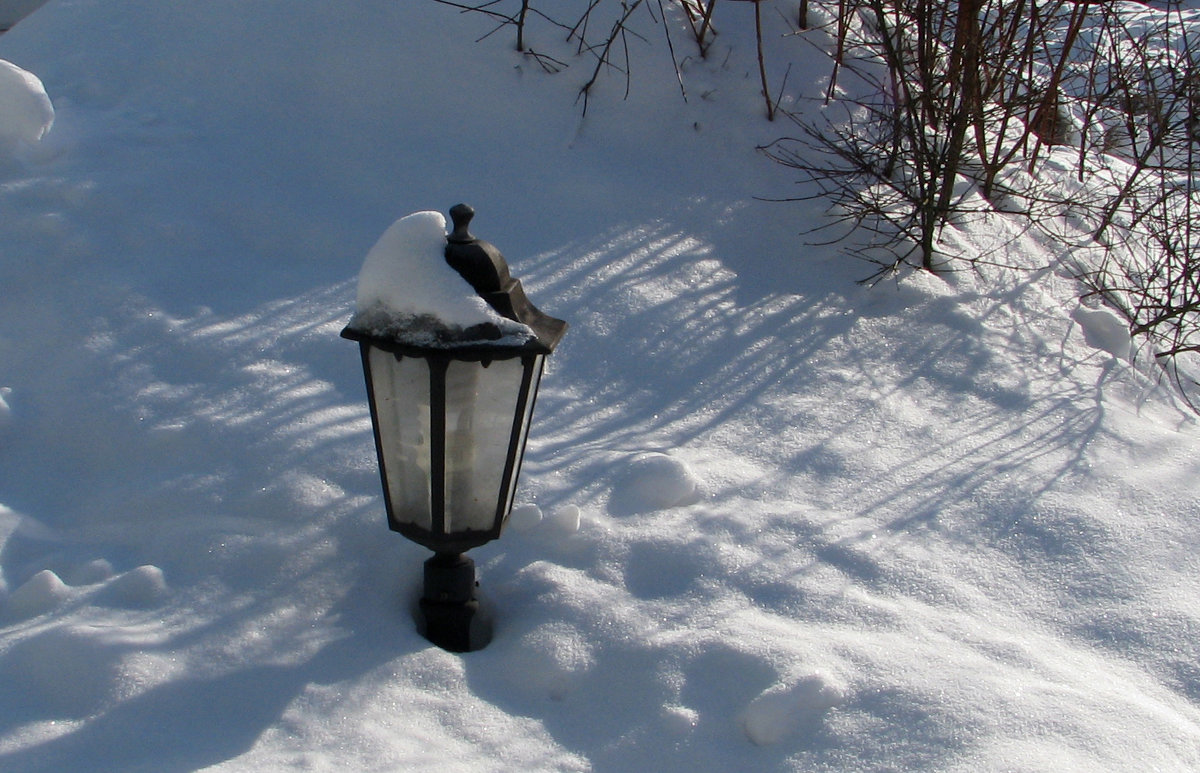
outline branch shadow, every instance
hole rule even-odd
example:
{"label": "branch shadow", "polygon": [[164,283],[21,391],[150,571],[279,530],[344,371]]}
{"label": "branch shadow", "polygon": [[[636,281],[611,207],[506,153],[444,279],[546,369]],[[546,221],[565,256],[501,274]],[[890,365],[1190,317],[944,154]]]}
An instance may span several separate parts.
{"label": "branch shadow", "polygon": [[[62,437],[59,413],[27,411],[11,436],[30,479],[18,487],[35,526],[5,535],[0,553],[0,589],[16,587],[44,568],[63,575],[99,559],[110,574],[71,586],[40,615],[13,619],[0,596],[0,683],[0,728],[10,750],[0,753],[0,770],[13,771],[85,769],[99,771],[185,771],[213,765],[247,752],[309,685],[352,681],[391,660],[427,646],[412,629],[407,601],[414,587],[390,595],[394,544],[373,538],[386,530],[377,494],[378,480],[357,352],[338,338],[352,284],[345,281],[229,319],[208,312],[181,321],[134,302],[111,311],[105,338],[79,350],[78,364],[35,374],[29,390],[55,382],[49,393],[76,396],[63,404],[80,436]],[[168,585],[161,596],[123,606],[115,587],[127,569],[146,564],[161,568]],[[38,463],[77,455],[97,462],[75,467],[71,486],[63,486]],[[57,726],[55,737],[18,745],[12,741],[31,728]],[[262,646],[230,656],[221,650],[250,631]],[[138,672],[141,663],[176,663],[195,665],[195,672],[177,673],[165,665]],[[102,436],[104,453],[88,439]]]}
{"label": "branch shadow", "polygon": [[[140,771],[191,771],[232,759],[250,750],[265,730],[277,725],[289,705],[310,685],[352,680],[420,645],[400,633],[405,621],[397,620],[394,631],[381,631],[378,622],[362,619],[363,605],[345,602],[336,609],[350,632],[327,644],[308,659],[293,665],[249,664],[220,674],[172,679],[87,718],[76,729],[50,740],[0,754],[0,767],[12,772],[56,771],[83,767],[96,773]],[[24,707],[8,707],[5,725],[57,714],[27,697]],[[345,598],[379,592],[377,588],[354,588]],[[173,641],[164,646],[177,647],[185,642]],[[184,638],[193,639],[202,634],[195,632]]]}

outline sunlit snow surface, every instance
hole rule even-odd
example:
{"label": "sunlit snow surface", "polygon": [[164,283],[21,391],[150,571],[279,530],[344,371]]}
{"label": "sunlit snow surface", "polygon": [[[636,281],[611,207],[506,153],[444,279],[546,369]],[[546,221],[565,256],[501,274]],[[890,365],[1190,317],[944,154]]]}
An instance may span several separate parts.
{"label": "sunlit snow surface", "polygon": [[[0,161],[0,771],[233,770],[1185,770],[1200,767],[1200,438],[1195,419],[1143,370],[1099,310],[1079,307],[1073,283],[1054,269],[910,276],[869,289],[853,284],[865,269],[830,248],[803,247],[797,234],[818,223],[823,206],[763,202],[796,193],[791,176],[753,153],[783,130],[761,119],[752,41],[730,23],[708,63],[691,57],[682,101],[655,27],[639,47],[628,101],[621,80],[602,81],[582,122],[574,95],[591,70],[582,64],[552,77],[516,53],[488,19],[426,2],[52,1],[0,39],[0,57],[39,77],[55,106],[55,127],[40,141]],[[496,637],[481,653],[443,653],[416,635],[412,615],[425,551],[386,530],[357,349],[337,336],[353,311],[362,258],[402,214],[465,201],[477,209],[472,231],[500,246],[538,306],[573,323],[544,381],[511,530],[475,554]],[[956,247],[1030,266],[1056,265],[1044,246],[1000,218],[946,234]],[[802,36],[769,35],[770,46],[795,46],[792,87],[819,97],[825,70]],[[562,31],[545,29],[530,44],[551,51]]]}

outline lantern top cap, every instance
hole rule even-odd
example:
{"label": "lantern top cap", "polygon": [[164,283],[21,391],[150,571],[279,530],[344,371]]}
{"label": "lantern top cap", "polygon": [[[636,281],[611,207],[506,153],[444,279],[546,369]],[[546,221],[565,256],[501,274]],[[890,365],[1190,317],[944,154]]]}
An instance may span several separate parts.
{"label": "lantern top cap", "polygon": [[[370,339],[396,349],[479,350],[502,356],[527,352],[550,354],[567,330],[567,323],[543,313],[528,300],[519,281],[511,276],[506,260],[495,246],[473,236],[468,229],[476,211],[467,204],[458,204],[449,210],[454,229],[444,237],[444,259],[472,288],[477,296],[501,318],[500,323],[514,322],[528,331],[521,343],[516,343],[495,324],[475,325],[462,331],[441,328],[434,320],[418,317],[401,324],[387,324],[385,336],[378,333],[380,326],[367,319],[361,310],[343,332],[343,336],[355,340]],[[433,343],[429,346],[414,343],[416,339]]]}
{"label": "lantern top cap", "polygon": [[453,230],[447,238],[448,242],[454,244],[463,244],[477,241],[475,237],[469,233],[469,225],[475,214],[474,208],[466,204],[460,203],[451,208],[449,212],[453,225]]}
{"label": "lantern top cap", "polygon": [[495,246],[470,234],[469,225],[476,211],[467,204],[458,204],[449,210],[454,228],[446,238],[445,260],[452,267],[475,289],[476,293],[491,305],[501,316],[519,322],[525,322],[509,313],[508,309],[498,306],[487,297],[489,293],[505,292],[513,281],[505,258]]}
{"label": "lantern top cap", "polygon": [[468,229],[476,211],[471,206],[461,203],[449,209],[453,228],[446,241],[445,261],[468,282],[488,305],[504,318],[523,324],[532,329],[535,343],[549,354],[566,332],[567,323],[543,313],[527,298],[519,280],[512,277],[506,260],[495,246],[472,235]]}

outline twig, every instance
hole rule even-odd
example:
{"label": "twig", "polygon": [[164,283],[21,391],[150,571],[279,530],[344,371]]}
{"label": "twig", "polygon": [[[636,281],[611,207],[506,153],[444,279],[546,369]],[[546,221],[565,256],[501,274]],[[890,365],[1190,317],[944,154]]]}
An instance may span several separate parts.
{"label": "twig", "polygon": [[532,49],[522,52],[539,64],[545,72],[552,74],[556,74],[569,67],[568,64],[548,55],[537,52]]}
{"label": "twig", "polygon": [[672,62],[675,74],[683,100],[687,102],[687,94],[680,67],[675,51],[670,30],[670,25],[667,20],[665,10],[663,6],[663,0],[658,0],[659,9],[663,24],[668,49]]}
{"label": "twig", "polygon": [[[642,4],[643,0],[636,0],[625,7],[625,11],[621,18],[616,22],[599,55],[591,77],[578,92],[583,101],[582,115],[586,115],[589,102],[590,91],[597,81],[602,67],[606,64],[611,64],[609,57],[613,45],[619,36],[624,40],[623,33],[627,21],[634,11]],[[629,74],[626,69],[626,94],[628,94],[629,82]],[[626,44],[626,58],[628,63],[628,48]]]}

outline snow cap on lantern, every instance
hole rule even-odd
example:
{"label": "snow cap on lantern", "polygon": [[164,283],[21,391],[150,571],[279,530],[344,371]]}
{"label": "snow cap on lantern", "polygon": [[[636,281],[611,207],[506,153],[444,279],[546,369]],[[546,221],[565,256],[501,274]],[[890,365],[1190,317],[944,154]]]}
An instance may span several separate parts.
{"label": "snow cap on lantern", "polygon": [[445,218],[438,211],[417,212],[397,220],[368,252],[359,275],[355,313],[345,331],[346,337],[389,340],[399,347],[493,350],[513,348],[550,353],[566,331],[566,323],[543,314],[529,302],[519,281],[511,277],[506,261],[496,247],[471,235],[468,229],[475,210],[461,203],[450,210],[455,229],[447,236]]}

